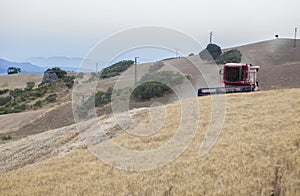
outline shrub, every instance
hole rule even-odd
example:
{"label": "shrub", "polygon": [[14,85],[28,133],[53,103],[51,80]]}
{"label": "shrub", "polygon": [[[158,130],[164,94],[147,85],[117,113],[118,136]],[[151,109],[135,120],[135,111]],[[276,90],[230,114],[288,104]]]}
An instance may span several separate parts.
{"label": "shrub", "polygon": [[41,108],[42,106],[42,101],[38,100],[38,102],[37,100],[33,106],[35,107],[37,107]]}
{"label": "shrub", "polygon": [[22,104],[20,105],[16,105],[13,110],[13,111],[11,112],[16,113],[22,112],[26,110],[28,106],[26,104]]}
{"label": "shrub", "polygon": [[9,94],[13,97],[16,98],[24,94],[24,91],[21,89],[17,89],[19,88],[12,90],[11,90]]}
{"label": "shrub", "polygon": [[154,97],[160,97],[164,96],[164,95],[172,92],[171,88],[184,82],[184,76],[182,76],[178,73],[175,73],[171,71],[160,71],[162,72],[149,73],[145,74],[141,79],[138,86],[136,87],[132,93],[131,97],[134,99],[141,100],[146,100],[150,99]]}
{"label": "shrub", "polygon": [[11,96],[7,96],[5,97],[0,97],[0,106],[3,106],[11,102],[12,98]]}
{"label": "shrub", "polygon": [[47,99],[45,99],[47,103],[55,102],[57,99],[57,94],[52,94],[47,97],[45,98]]}
{"label": "shrub", "polygon": [[100,78],[108,78],[113,77],[118,75],[122,72],[129,68],[134,62],[131,60],[124,60],[122,61],[121,61],[110,66],[105,68],[101,71]]}
{"label": "shrub", "polygon": [[3,135],[2,137],[1,135],[1,140],[11,140],[12,139],[11,135]]}
{"label": "shrub", "polygon": [[185,77],[189,80],[193,79],[192,78],[192,75],[191,74],[187,74]]}
{"label": "shrub", "polygon": [[4,90],[0,90],[0,95],[7,94],[5,93],[9,92],[9,89],[2,89]]}
{"label": "shrub", "polygon": [[161,97],[168,93],[172,92],[172,89],[166,85],[158,82],[153,81],[150,81],[143,83],[135,88],[133,92],[132,93],[131,97],[138,100],[148,100],[154,97]]}
{"label": "shrub", "polygon": [[27,85],[26,90],[32,90],[34,88],[35,84],[35,82],[27,82]]}
{"label": "shrub", "polygon": [[75,76],[66,76],[63,80],[65,84],[68,88],[72,88],[74,84],[74,82]]}

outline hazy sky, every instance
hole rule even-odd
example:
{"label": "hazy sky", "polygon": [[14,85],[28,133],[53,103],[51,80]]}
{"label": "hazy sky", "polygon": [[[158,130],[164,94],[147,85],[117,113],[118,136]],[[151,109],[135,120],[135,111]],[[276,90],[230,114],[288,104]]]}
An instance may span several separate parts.
{"label": "hazy sky", "polygon": [[10,0],[0,0],[0,58],[5,58],[11,60],[17,60],[40,56],[44,57],[55,56],[84,57],[95,44],[112,34],[130,28],[150,25],[168,27],[179,30],[192,36],[203,45],[207,45],[210,30],[214,32],[214,42],[223,47],[227,47],[274,38],[275,33],[283,37],[293,38],[295,26],[300,28],[300,0],[167,0],[108,0]]}

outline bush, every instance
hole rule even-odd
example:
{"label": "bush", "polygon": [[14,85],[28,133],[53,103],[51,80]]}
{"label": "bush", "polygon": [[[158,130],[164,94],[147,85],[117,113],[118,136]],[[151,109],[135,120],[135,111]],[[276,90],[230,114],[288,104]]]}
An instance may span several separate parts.
{"label": "bush", "polygon": [[63,80],[65,84],[68,88],[72,88],[74,84],[74,82],[75,76],[66,76]]}
{"label": "bush", "polygon": [[0,95],[7,94],[5,93],[9,92],[9,89],[2,89],[4,90],[0,90]]}
{"label": "bush", "polygon": [[26,90],[32,90],[34,88],[35,84],[35,82],[27,82],[27,85]]}
{"label": "bush", "polygon": [[217,46],[219,45],[213,44],[208,44],[206,48],[207,49],[202,50],[199,54],[201,59],[203,60],[210,61],[214,60],[221,55],[222,51],[221,52],[221,47]]}
{"label": "bush", "polygon": [[179,73],[175,73],[171,71],[160,71],[162,72],[149,73],[145,74],[141,79],[138,86],[136,87],[132,93],[131,97],[134,99],[141,100],[148,100],[154,97],[160,97],[164,96],[164,95],[172,92],[171,88],[182,83],[183,83],[185,77],[180,75]]}
{"label": "bush", "polygon": [[135,88],[133,92],[132,93],[131,97],[138,100],[148,100],[154,97],[161,97],[168,93],[172,92],[172,89],[166,85],[158,82],[153,81],[150,81],[143,83]]}
{"label": "bush", "polygon": [[45,98],[47,99],[45,99],[47,103],[55,102],[57,99],[57,94],[52,94],[47,97]]}
{"label": "bush", "polygon": [[11,90],[9,94],[11,94],[9,95],[13,97],[16,98],[23,95],[24,93],[25,92],[21,89],[17,89],[19,88],[12,90]]}
{"label": "bush", "polygon": [[121,61],[110,66],[105,68],[101,71],[100,78],[108,78],[113,77],[118,75],[122,72],[129,68],[134,62],[131,60],[124,60],[122,61]]}
{"label": "bush", "polygon": [[16,113],[22,112],[26,110],[28,106],[26,104],[22,104],[20,105],[16,105],[13,110],[13,111],[11,112]]}
{"label": "bush", "polygon": [[191,74],[187,74],[185,77],[189,80],[193,79],[192,78],[192,75]]}
{"label": "bush", "polygon": [[236,49],[233,49],[225,52],[220,56],[216,59],[216,63],[218,64],[231,63],[240,63],[241,61],[241,59],[242,55],[240,51]]}
{"label": "bush", "polygon": [[37,100],[33,106],[35,107],[37,107],[41,108],[42,106],[42,101],[38,100],[38,102]]}
{"label": "bush", "polygon": [[11,96],[7,96],[5,97],[0,97],[0,106],[3,106],[11,102],[12,98]]}
{"label": "bush", "polygon": [[11,140],[12,139],[11,135],[3,135],[2,137],[1,135],[1,140],[5,140],[3,141],[7,140]]}

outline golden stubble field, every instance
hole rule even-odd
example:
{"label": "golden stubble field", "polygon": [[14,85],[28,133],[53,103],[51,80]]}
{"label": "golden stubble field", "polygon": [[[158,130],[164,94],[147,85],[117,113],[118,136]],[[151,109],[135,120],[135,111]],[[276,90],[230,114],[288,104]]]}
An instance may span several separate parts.
{"label": "golden stubble field", "polygon": [[[0,195],[133,195],[272,195],[300,195],[300,189],[300,89],[286,89],[282,90],[268,91],[254,93],[234,94],[226,95],[226,115],[222,131],[216,144],[207,156],[203,157],[199,156],[199,148],[209,124],[210,114],[210,97],[198,97],[199,106],[201,113],[196,135],[188,149],[175,160],[166,166],[149,171],[135,172],[117,169],[100,161],[86,148],[73,150],[63,155],[58,154],[18,169],[0,173]],[[169,116],[159,132],[149,137],[134,137],[126,132],[116,136],[113,141],[124,147],[136,150],[145,150],[154,149],[162,145],[176,133],[180,115],[180,107],[179,102],[165,106]],[[149,117],[145,116],[143,122],[147,122]]]}

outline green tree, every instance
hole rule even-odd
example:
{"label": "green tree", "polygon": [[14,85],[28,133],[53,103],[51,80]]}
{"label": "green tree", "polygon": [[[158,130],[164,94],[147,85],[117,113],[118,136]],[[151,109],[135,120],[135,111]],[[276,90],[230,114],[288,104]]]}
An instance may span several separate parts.
{"label": "green tree", "polygon": [[240,51],[236,49],[233,49],[225,52],[220,56],[216,59],[216,63],[220,64],[229,63],[240,63],[241,61],[241,59],[242,55]]}
{"label": "green tree", "polygon": [[7,72],[9,75],[12,74],[17,74],[21,72],[21,68],[13,67],[9,67],[7,70]]}
{"label": "green tree", "polygon": [[207,49],[202,50],[199,54],[201,59],[203,60],[210,61],[214,60],[221,55],[222,51],[221,52],[221,47],[215,44],[208,44],[206,48]]}

